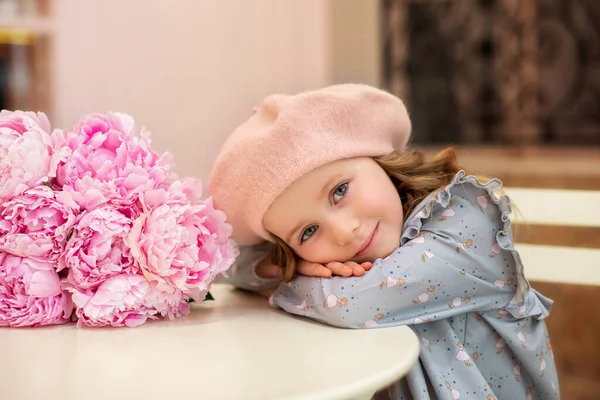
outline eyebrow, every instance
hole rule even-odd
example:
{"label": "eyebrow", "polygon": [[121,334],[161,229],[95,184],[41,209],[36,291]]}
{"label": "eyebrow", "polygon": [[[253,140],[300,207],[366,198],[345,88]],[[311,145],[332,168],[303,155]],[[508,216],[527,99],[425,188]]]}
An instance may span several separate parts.
{"label": "eyebrow", "polygon": [[[322,187],[318,194],[318,197],[328,196],[331,187],[335,183],[342,178],[343,174],[339,173],[331,176],[327,181]],[[286,242],[290,244],[294,235],[300,228],[305,222],[299,222],[290,232],[287,238]]]}

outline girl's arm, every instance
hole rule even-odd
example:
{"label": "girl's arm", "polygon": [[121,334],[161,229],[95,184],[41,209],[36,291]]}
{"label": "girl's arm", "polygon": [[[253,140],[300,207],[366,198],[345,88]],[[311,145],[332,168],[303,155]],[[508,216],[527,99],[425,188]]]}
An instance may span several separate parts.
{"label": "girl's arm", "polygon": [[408,223],[403,239],[411,239],[385,259],[376,261],[371,270],[364,277],[348,278],[337,277],[320,279],[299,277],[288,284],[281,285],[271,299],[272,303],[291,313],[303,315],[331,325],[353,328],[381,325],[415,324],[458,315],[470,311],[485,311],[505,308],[517,317],[529,312],[536,314],[544,313],[543,306],[530,297],[529,285],[524,276],[520,258],[513,248],[509,218],[510,206],[506,197],[484,203],[481,196],[493,195],[491,191],[476,187],[465,188],[461,186],[454,189],[451,199],[442,195]]}
{"label": "girl's arm", "polygon": [[[228,283],[233,285],[237,288],[254,291],[265,297],[269,297],[273,293],[280,282],[282,281],[283,275],[281,268],[272,263],[269,256],[272,244],[267,242],[256,246],[239,246],[240,254],[234,264],[224,275],[220,275],[215,279],[215,283]],[[358,276],[362,275],[371,268],[372,263],[364,263],[361,265],[354,263],[349,263],[350,266],[343,265],[327,267],[319,264],[311,263],[301,260],[297,267],[297,273],[301,275],[310,276],[331,276],[333,273],[341,276],[348,276],[353,275]],[[348,271],[341,270],[346,267]]]}
{"label": "girl's arm", "polygon": [[253,246],[239,246],[240,253],[236,261],[225,274],[219,276],[215,279],[214,283],[226,283],[231,284],[237,288],[266,294],[270,294],[269,290],[272,290],[278,286],[281,281],[280,274],[280,269],[270,263],[268,257],[270,253],[272,244],[265,241],[265,243]]}

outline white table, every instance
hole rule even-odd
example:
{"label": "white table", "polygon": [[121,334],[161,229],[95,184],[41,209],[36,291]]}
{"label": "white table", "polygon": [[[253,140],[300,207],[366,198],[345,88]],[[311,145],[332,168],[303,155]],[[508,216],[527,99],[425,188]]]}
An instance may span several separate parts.
{"label": "white table", "polygon": [[196,305],[190,316],[176,321],[156,321],[137,328],[97,329],[77,329],[74,325],[31,329],[14,329],[0,328],[0,399],[11,400],[178,399],[258,399],[262,400],[279,399],[368,399],[377,390],[386,386],[406,374],[418,357],[419,341],[408,327],[351,330],[328,327],[272,309],[265,299],[235,290],[228,286],[214,284],[212,292],[216,300]]}

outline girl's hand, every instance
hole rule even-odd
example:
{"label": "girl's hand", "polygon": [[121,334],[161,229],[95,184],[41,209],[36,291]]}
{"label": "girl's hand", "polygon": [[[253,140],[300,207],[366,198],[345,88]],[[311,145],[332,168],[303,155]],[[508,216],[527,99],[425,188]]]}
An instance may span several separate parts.
{"label": "girl's hand", "polygon": [[255,273],[260,277],[264,279],[283,279],[283,274],[281,268],[273,264],[272,263],[269,257],[267,257],[256,266]]}
{"label": "girl's hand", "polygon": [[322,264],[310,262],[301,259],[297,266],[297,274],[314,277],[329,277],[336,275],[348,277],[353,276],[360,276],[364,275],[366,271],[370,270],[373,264],[370,262],[366,262],[359,264],[352,261],[348,261],[343,263],[339,262],[331,262],[324,265]]}
{"label": "girl's hand", "polygon": [[[370,270],[373,264],[370,262],[365,262],[360,264],[350,261],[344,263],[338,262],[331,262],[324,265],[301,260],[297,267],[298,274],[313,277],[330,277],[333,275],[338,275],[347,277],[352,276],[360,276],[364,275],[366,271]],[[267,261],[257,266],[257,275],[267,278],[282,278],[282,273],[280,268]],[[266,298],[270,297],[276,290],[276,288],[256,292],[260,295]]]}

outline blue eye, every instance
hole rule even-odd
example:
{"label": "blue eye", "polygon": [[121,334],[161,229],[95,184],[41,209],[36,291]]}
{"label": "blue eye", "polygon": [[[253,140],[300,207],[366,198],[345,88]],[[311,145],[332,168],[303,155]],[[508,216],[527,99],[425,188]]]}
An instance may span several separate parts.
{"label": "blue eye", "polygon": [[348,184],[347,182],[339,185],[334,189],[332,197],[333,197],[333,202],[337,204],[346,194],[348,189]]}
{"label": "blue eye", "polygon": [[318,227],[317,228],[316,224],[305,229],[302,234],[300,242],[302,243],[307,240],[317,231]]}

